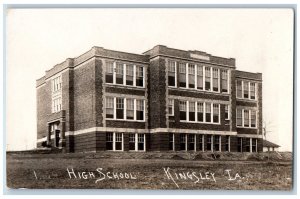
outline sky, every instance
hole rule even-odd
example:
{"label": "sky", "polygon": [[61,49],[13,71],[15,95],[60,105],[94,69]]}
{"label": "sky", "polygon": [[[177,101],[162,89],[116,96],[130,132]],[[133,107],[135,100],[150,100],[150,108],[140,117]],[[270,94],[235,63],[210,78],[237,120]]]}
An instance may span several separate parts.
{"label": "sky", "polygon": [[6,149],[11,150],[33,149],[36,145],[36,80],[44,75],[47,70],[69,58],[78,56],[95,46],[99,46],[108,49],[141,54],[159,44],[178,49],[204,51],[212,55],[236,59],[236,69],[251,72],[261,72],[263,76],[263,119],[266,123],[268,132],[267,139],[280,145],[280,151],[292,151],[293,124],[293,11],[289,9],[177,9],[109,9],[9,9],[6,14]]}

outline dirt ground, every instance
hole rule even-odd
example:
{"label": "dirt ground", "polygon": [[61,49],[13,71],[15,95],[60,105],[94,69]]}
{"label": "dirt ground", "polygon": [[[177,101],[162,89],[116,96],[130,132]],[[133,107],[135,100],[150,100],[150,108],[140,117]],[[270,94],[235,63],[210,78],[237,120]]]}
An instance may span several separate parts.
{"label": "dirt ground", "polygon": [[[66,154],[35,154],[7,153],[7,186],[10,188],[34,188],[41,189],[45,188],[66,189],[74,188],[79,189],[91,188],[96,189],[190,189],[202,190],[205,189],[218,190],[292,190],[292,161],[289,159],[267,160],[259,156],[236,159],[223,157],[233,157],[233,155],[221,156],[211,156],[183,154],[169,154],[165,157],[160,154],[151,154],[142,155],[135,153],[125,156],[116,153]],[[204,157],[216,157],[211,159]]]}

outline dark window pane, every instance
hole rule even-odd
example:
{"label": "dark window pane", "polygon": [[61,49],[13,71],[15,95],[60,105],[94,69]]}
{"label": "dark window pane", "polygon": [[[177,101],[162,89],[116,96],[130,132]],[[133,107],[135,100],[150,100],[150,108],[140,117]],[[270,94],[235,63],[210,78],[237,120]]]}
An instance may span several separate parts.
{"label": "dark window pane", "polygon": [[143,79],[136,79],[136,86],[144,87],[143,86]]}
{"label": "dark window pane", "polygon": [[180,120],[186,120],[186,112],[180,111]]}
{"label": "dark window pane", "polygon": [[124,119],[124,110],[122,109],[116,109],[116,112],[117,116],[116,114],[117,118],[118,119]]}
{"label": "dark window pane", "polygon": [[144,150],[144,143],[138,143],[138,150]]}
{"label": "dark window pane", "polygon": [[198,113],[198,120],[199,122],[203,122],[203,113]]}
{"label": "dark window pane", "polygon": [[144,112],[142,111],[136,111],[136,116],[137,120],[144,120]]}
{"label": "dark window pane", "polygon": [[116,84],[123,84],[123,75],[116,75]]}
{"label": "dark window pane", "polygon": [[173,76],[168,76],[168,85],[171,86],[175,86],[175,77]]}
{"label": "dark window pane", "polygon": [[111,74],[107,74],[106,77],[106,83],[113,83],[113,75]]}
{"label": "dark window pane", "polygon": [[206,122],[211,122],[211,114],[210,113],[206,113]]}
{"label": "dark window pane", "polygon": [[184,82],[180,82],[180,87],[186,87],[186,83]]}
{"label": "dark window pane", "polygon": [[210,82],[205,82],[205,90],[209,91],[210,89]]}
{"label": "dark window pane", "polygon": [[126,85],[133,85],[133,81],[131,80],[126,80]]}
{"label": "dark window pane", "polygon": [[113,143],[111,142],[106,142],[106,150],[113,150]]}
{"label": "dark window pane", "polygon": [[213,121],[214,123],[218,123],[219,121],[219,117],[216,115],[213,116]]}
{"label": "dark window pane", "polygon": [[129,142],[129,150],[135,150],[135,143],[133,142]]}
{"label": "dark window pane", "polygon": [[106,114],[106,118],[113,118],[113,114]]}
{"label": "dark window pane", "polygon": [[122,150],[122,142],[116,142],[116,147],[115,145],[116,149],[117,150]]}
{"label": "dark window pane", "polygon": [[195,121],[195,112],[189,112],[189,121]]}

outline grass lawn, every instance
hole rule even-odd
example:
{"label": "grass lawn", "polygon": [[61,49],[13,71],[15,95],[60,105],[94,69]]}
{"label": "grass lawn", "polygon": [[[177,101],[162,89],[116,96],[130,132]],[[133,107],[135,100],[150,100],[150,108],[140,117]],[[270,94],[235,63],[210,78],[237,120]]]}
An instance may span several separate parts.
{"label": "grass lawn", "polygon": [[116,155],[108,158],[108,155],[76,154],[16,154],[12,153],[7,155],[7,186],[11,188],[53,188],[60,189],[64,188],[68,189],[72,188],[81,189],[85,188],[108,189],[208,189],[216,190],[218,189],[225,190],[292,190],[292,161],[249,161],[227,160],[196,160],[175,158],[171,159],[163,158],[131,158],[125,157],[121,158]]}

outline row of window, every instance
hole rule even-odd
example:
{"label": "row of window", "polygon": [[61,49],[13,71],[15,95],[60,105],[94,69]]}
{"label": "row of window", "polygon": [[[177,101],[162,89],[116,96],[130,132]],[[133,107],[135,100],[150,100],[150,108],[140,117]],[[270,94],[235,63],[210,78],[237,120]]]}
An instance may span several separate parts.
{"label": "row of window", "polygon": [[[188,88],[201,90],[219,92],[228,93],[229,81],[228,70],[205,66],[188,63],[183,63],[174,61],[170,61],[168,65],[168,86],[173,87],[177,87],[177,78],[179,78],[179,88]],[[177,66],[179,69],[179,75],[177,75]],[[220,84],[223,86],[220,88]]]}
{"label": "row of window", "polygon": [[237,80],[237,98],[240,98],[254,100],[256,99],[256,83],[248,81],[241,80]]}
{"label": "row of window", "polygon": [[[180,134],[180,140],[179,150],[187,151],[189,150],[194,151],[198,150],[203,151],[221,151],[222,146],[221,143],[221,136],[219,135],[207,135],[205,140],[205,136],[203,134],[198,136],[198,141],[196,138],[196,134]],[[238,138],[238,142],[237,149],[238,152],[257,152],[257,139],[255,138]],[[171,133],[169,135],[169,150],[175,150],[175,134]],[[225,139],[225,151],[231,152],[230,151],[230,136],[226,136]],[[245,146],[243,146],[243,139],[245,139]]]}
{"label": "row of window", "polygon": [[127,120],[140,121],[144,121],[145,119],[145,100],[141,99],[128,98],[116,97],[106,97],[106,118],[108,118],[118,120]]}
{"label": "row of window", "polygon": [[251,110],[247,109],[237,108],[236,125],[239,127],[245,127],[256,128],[257,116],[256,117],[257,112],[255,110]]}
{"label": "row of window", "polygon": [[[213,103],[207,102],[184,101],[183,101],[180,101],[179,103],[180,117],[180,121],[196,122],[213,123],[220,123],[220,104]],[[228,112],[227,114],[227,120],[228,118]]]}
{"label": "row of window", "polygon": [[107,83],[114,84],[131,86],[138,87],[144,87],[145,68],[143,66],[139,66],[132,64],[124,64],[126,63],[108,61],[106,64],[105,82]]}
{"label": "row of window", "polygon": [[[107,134],[106,132],[106,150],[121,151],[125,150],[124,149],[124,138],[123,133],[108,132]],[[145,151],[145,134],[142,134],[132,133],[130,134],[129,135],[129,150],[132,151]]]}

